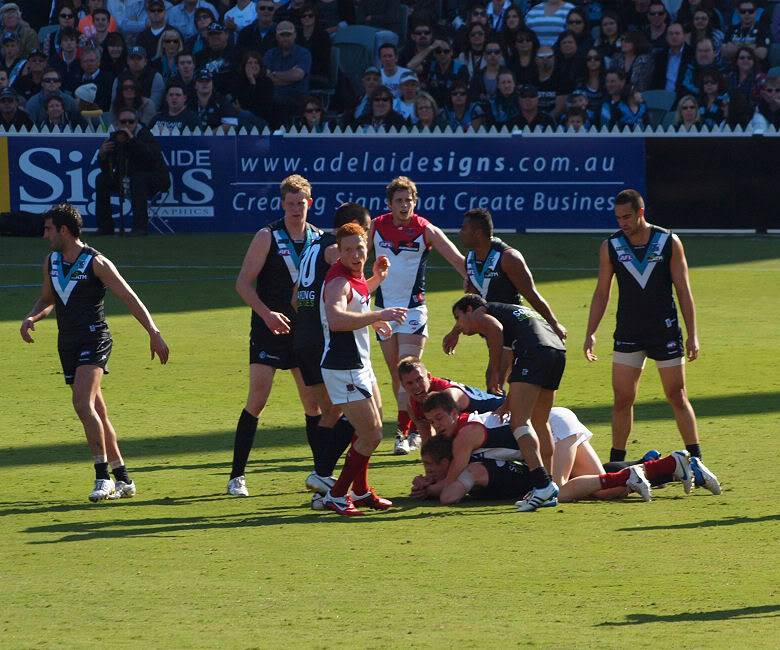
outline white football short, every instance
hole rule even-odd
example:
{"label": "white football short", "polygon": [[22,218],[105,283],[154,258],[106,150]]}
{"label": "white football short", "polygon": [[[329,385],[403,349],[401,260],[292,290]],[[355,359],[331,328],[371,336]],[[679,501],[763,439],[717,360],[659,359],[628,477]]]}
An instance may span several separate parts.
{"label": "white football short", "polygon": [[392,334],[387,337],[383,337],[377,333],[377,336],[380,341],[388,340],[394,334],[404,333],[405,334],[417,334],[428,338],[428,330],[427,326],[428,316],[427,306],[423,305],[419,307],[408,309],[406,321],[402,324],[393,321],[388,323],[392,329]]}
{"label": "white football short", "polygon": [[569,409],[561,407],[553,407],[550,412],[549,421],[552,430],[554,442],[557,443],[573,435],[577,436],[575,444],[577,446],[591,439],[593,435],[578,419],[576,415]]}
{"label": "white football short", "polygon": [[359,369],[349,370],[337,370],[322,368],[322,377],[331,401],[334,405],[355,402],[372,397],[373,386],[376,380],[371,367]]}

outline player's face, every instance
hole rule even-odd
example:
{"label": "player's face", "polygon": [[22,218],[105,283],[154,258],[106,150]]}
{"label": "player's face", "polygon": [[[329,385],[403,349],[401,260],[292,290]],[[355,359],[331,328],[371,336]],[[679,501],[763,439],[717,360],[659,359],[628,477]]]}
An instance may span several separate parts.
{"label": "player's face", "polygon": [[477,230],[468,218],[464,218],[462,226],[459,233],[461,241],[464,247],[468,248],[472,248],[476,245],[477,239]]}
{"label": "player's face", "polygon": [[416,202],[409,190],[401,189],[394,193],[390,203],[390,207],[393,217],[394,222],[407,222],[413,215]]}
{"label": "player's face", "polygon": [[401,376],[400,380],[403,387],[411,398],[420,403],[424,402],[430,389],[430,374],[424,371],[420,367],[415,367],[412,371]]}
{"label": "player's face", "polygon": [[619,226],[624,233],[629,236],[636,234],[640,229],[641,222],[644,212],[643,208],[635,213],[630,204],[617,204],[615,207],[615,215]]}
{"label": "player's face", "polygon": [[310,198],[300,191],[299,193],[287,193],[282,202],[282,207],[286,219],[305,221],[310,203]]}
{"label": "player's face", "polygon": [[425,471],[425,475],[435,480],[436,481],[443,480],[446,476],[450,463],[448,459],[443,459],[437,462],[430,455],[423,455],[421,458]]}
{"label": "player's face", "polygon": [[471,323],[473,310],[469,306],[465,312],[457,308],[454,312],[454,316],[458,327],[464,335],[474,335],[473,327]]}
{"label": "player's face", "polygon": [[438,435],[444,435],[450,437],[455,435],[457,428],[457,422],[459,415],[457,408],[450,413],[441,408],[435,408],[425,413],[425,416]]}
{"label": "player's face", "polygon": [[50,242],[50,247],[55,251],[62,251],[64,246],[64,242],[62,234],[58,232],[51,219],[46,219],[44,224],[43,233],[43,238]]}
{"label": "player's face", "polygon": [[365,238],[357,234],[341,239],[339,246],[339,251],[342,263],[346,267],[350,270],[355,277],[359,277],[362,275],[364,266],[367,259],[367,244]]}

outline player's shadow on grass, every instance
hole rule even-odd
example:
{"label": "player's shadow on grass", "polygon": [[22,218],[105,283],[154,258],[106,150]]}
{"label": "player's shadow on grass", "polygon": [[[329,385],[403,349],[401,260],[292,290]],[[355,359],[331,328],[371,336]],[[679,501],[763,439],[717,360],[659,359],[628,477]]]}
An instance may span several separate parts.
{"label": "player's shadow on grass", "polygon": [[651,623],[684,623],[753,618],[766,618],[779,616],[780,605],[765,605],[723,610],[715,610],[699,612],[688,612],[666,615],[658,615],[642,613],[628,614],[625,621],[608,621],[595,625],[599,627],[606,626],[615,627],[646,624]]}
{"label": "player's shadow on grass", "polygon": [[730,516],[723,519],[706,520],[681,524],[655,525],[641,527],[636,527],[617,529],[617,532],[630,532],[643,531],[666,530],[673,530],[696,529],[706,527],[713,527],[728,526],[776,521],[780,521],[780,514],[775,514],[756,517]]}

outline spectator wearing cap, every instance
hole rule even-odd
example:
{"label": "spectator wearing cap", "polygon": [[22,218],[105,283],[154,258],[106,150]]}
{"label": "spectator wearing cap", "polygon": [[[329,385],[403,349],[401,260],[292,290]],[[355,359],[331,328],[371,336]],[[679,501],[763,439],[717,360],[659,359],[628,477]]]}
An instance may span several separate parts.
{"label": "spectator wearing cap", "polygon": [[143,90],[136,79],[128,69],[120,75],[116,82],[116,95],[112,103],[111,109],[103,118],[107,126],[117,125],[120,111],[130,109],[135,111],[139,121],[144,125],[150,124],[157,112],[155,104],[147,97],[143,96]]}
{"label": "spectator wearing cap", "polygon": [[42,43],[43,50],[49,59],[49,61],[55,60],[60,51],[63,30],[72,30],[76,31],[78,39],[78,31],[76,30],[77,20],[76,14],[72,4],[69,2],[63,2],[58,4],[54,14],[57,26],[57,29],[52,32],[48,36]]}
{"label": "spectator wearing cap", "polygon": [[209,26],[207,36],[207,47],[196,54],[195,61],[197,69],[206,69],[210,71],[217,91],[222,94],[226,94],[230,92],[233,82],[234,72],[237,66],[237,53],[233,46],[231,33],[220,23],[214,22]]}
{"label": "spectator wearing cap", "polygon": [[41,91],[29,98],[25,104],[25,110],[35,124],[45,117],[43,105],[46,98],[51,95],[55,94],[61,96],[65,104],[66,110],[70,113],[77,111],[78,107],[77,103],[71,94],[62,89],[62,83],[60,74],[54,67],[45,67],[42,77]]}
{"label": "spectator wearing cap", "polygon": [[0,60],[0,67],[8,72],[9,84],[13,86],[20,75],[26,64],[26,59],[21,57],[18,36],[13,32],[5,32],[2,37],[2,60]]}
{"label": "spectator wearing cap", "polygon": [[208,8],[198,8],[195,12],[195,22],[197,29],[196,35],[186,41],[185,46],[188,49],[195,55],[207,47],[208,35],[208,29],[213,23],[217,22]]}
{"label": "spectator wearing cap", "polygon": [[175,129],[181,131],[185,128],[192,130],[200,126],[198,115],[187,107],[188,100],[187,91],[182,82],[175,79],[169,82],[166,92],[163,110],[156,115],[150,125],[150,130],[156,128],[171,131]]}
{"label": "spectator wearing cap", "polygon": [[274,20],[274,16],[277,6],[272,0],[257,0],[255,7],[256,11],[256,20],[239,32],[237,46],[240,51],[256,50],[263,54],[276,46]]}
{"label": "spectator wearing cap", "polygon": [[276,36],[278,45],[265,53],[264,59],[267,75],[274,85],[273,102],[273,115],[272,124],[274,128],[288,121],[290,117],[297,117],[305,98],[309,93],[309,78],[311,67],[311,55],[308,50],[295,44],[296,29],[290,21],[282,21],[277,25]]}
{"label": "spectator wearing cap", "polygon": [[[156,112],[161,103],[165,87],[164,81],[161,75],[149,65],[149,60],[146,50],[140,46],[134,46],[128,51],[127,64],[127,70],[136,81],[141,89],[142,96],[151,100]],[[115,82],[113,90],[113,97],[116,98],[118,94],[117,85]]]}
{"label": "spectator wearing cap", "polygon": [[415,99],[419,91],[419,81],[417,75],[409,69],[401,75],[400,82],[400,97],[395,98],[393,105],[393,109],[411,123],[416,123],[415,110]]}
{"label": "spectator wearing cap", "polygon": [[315,88],[322,88],[327,87],[330,74],[330,52],[331,44],[330,37],[320,23],[318,11],[316,5],[311,2],[306,2],[297,12],[297,19],[300,24],[296,40],[298,45],[307,49],[312,55],[312,65],[310,77],[310,87]]}
{"label": "spectator wearing cap", "polygon": [[238,126],[238,113],[232,103],[219,93],[215,89],[211,72],[205,69],[199,71],[196,75],[196,94],[189,107],[197,113],[199,120],[199,126],[203,129],[209,128],[214,129],[222,128],[224,130]]}
{"label": "spectator wearing cap", "polygon": [[596,122],[597,114],[590,109],[588,96],[583,89],[576,89],[566,98],[566,112],[560,116],[558,123],[564,126],[568,126],[568,119],[573,110],[577,113],[582,110],[583,118],[583,125],[586,129],[590,129]]}
{"label": "spectator wearing cap", "polygon": [[391,90],[391,92],[396,99],[400,96],[400,78],[408,69],[398,66],[398,59],[396,46],[390,43],[384,43],[379,48],[379,60],[381,68],[382,84]]}
{"label": "spectator wearing cap", "polygon": [[485,112],[479,102],[469,102],[469,85],[462,81],[457,81],[449,91],[449,103],[442,108],[442,116],[450,127],[454,130],[460,130],[464,131],[477,130],[482,126],[485,118]]}
{"label": "spectator wearing cap", "polygon": [[77,31],[73,28],[68,27],[61,30],[60,35],[59,51],[54,58],[49,57],[49,64],[56,68],[59,72],[61,77],[64,89],[71,93],[80,83],[82,73],[79,58],[80,52],[78,44],[79,35]]}
{"label": "spectator wearing cap", "polygon": [[149,56],[152,57],[156,54],[160,40],[164,31],[168,28],[166,8],[163,0],[149,0],[147,5],[148,25],[143,31],[138,34],[135,40],[135,45],[143,47]]}
{"label": "spectator wearing cap", "polygon": [[232,32],[235,33],[248,26],[256,19],[255,1],[251,0],[237,0],[234,6],[229,9],[224,15],[223,21],[226,28]]}
{"label": "spectator wearing cap", "polygon": [[179,30],[185,39],[192,39],[198,34],[199,28],[197,24],[197,9],[207,9],[210,13],[213,20],[217,20],[219,15],[214,5],[204,0],[184,0],[168,10],[168,24]]}
{"label": "spectator wearing cap", "polygon": [[345,112],[344,121],[345,125],[353,123],[366,114],[370,107],[370,98],[374,90],[381,85],[381,75],[377,66],[369,66],[363,73],[361,81],[363,88],[363,92],[352,107]]}
{"label": "spectator wearing cap", "polygon": [[767,57],[771,43],[771,37],[768,26],[768,21],[757,21],[758,3],[754,0],[740,0],[735,3],[739,19],[739,24],[733,25],[728,29],[721,45],[721,54],[726,60],[732,61],[740,46],[747,46],[751,48],[759,61],[763,62]]}
{"label": "spectator wearing cap", "polygon": [[519,113],[507,122],[507,127],[511,129],[523,129],[527,127],[532,130],[538,127],[543,128],[549,127],[554,128],[556,127],[555,119],[549,114],[540,109],[540,100],[539,93],[536,87],[527,83],[519,89],[517,95],[517,100],[519,108]]}
{"label": "spectator wearing cap", "polygon": [[454,60],[452,45],[445,41],[437,41],[438,45],[433,51],[434,58],[427,73],[427,90],[440,105],[446,103],[448,92],[457,81],[469,82],[469,73],[464,63]]}
{"label": "spectator wearing cap", "polygon": [[81,85],[74,92],[78,108],[77,112],[85,123],[87,127],[95,131],[101,130],[105,131],[106,127],[103,121],[103,116],[105,112],[95,103],[97,91],[97,87],[93,82]]}
{"label": "spectator wearing cap", "polygon": [[97,49],[90,47],[86,47],[81,50],[80,62],[82,73],[81,81],[80,85],[91,83],[96,85],[96,97],[94,102],[105,112],[110,109],[114,79],[113,75],[109,72],[102,69],[100,63],[101,63],[100,54]]}
{"label": "spectator wearing cap", "polygon": [[115,19],[110,14],[105,6],[105,0],[87,0],[87,14],[79,20],[77,27],[78,30],[86,39],[95,41],[95,45],[102,45],[107,33],[118,32],[118,26]]}
{"label": "spectator wearing cap", "polygon": [[46,58],[41,50],[33,50],[27,58],[27,64],[23,69],[21,74],[17,76],[13,86],[20,98],[20,102],[25,103],[34,95],[41,91],[43,74],[46,67]]}
{"label": "spectator wearing cap", "polygon": [[11,128],[21,129],[22,128],[31,129],[34,124],[27,114],[19,107],[19,101],[16,93],[11,87],[7,87],[0,90],[0,129],[7,130]]}
{"label": "spectator wearing cap", "polygon": [[566,96],[574,89],[574,84],[564,76],[562,72],[557,67],[552,47],[541,46],[536,54],[537,78],[535,86],[538,91],[539,110],[550,114],[555,120],[565,109]]}
{"label": "spectator wearing cap", "polygon": [[118,29],[123,35],[127,39],[128,43],[133,43],[138,35],[146,28],[147,14],[145,0],[107,0],[106,8],[116,21]]}
{"label": "spectator wearing cap", "polygon": [[85,130],[87,124],[80,117],[69,114],[66,110],[64,101],[61,96],[53,95],[46,99],[43,106],[45,111],[46,117],[37,123],[38,128],[51,131],[57,128],[61,130],[70,129],[74,129],[78,126]]}
{"label": "spectator wearing cap", "polygon": [[20,55],[25,58],[29,56],[32,51],[39,48],[39,44],[36,31],[23,21],[21,12],[19,7],[16,3],[10,2],[3,5],[0,9],[0,20],[2,24],[0,28],[4,32],[12,32],[16,34],[19,41],[20,51]]}
{"label": "spectator wearing cap", "polygon": [[387,131],[391,128],[399,129],[408,126],[408,122],[398,113],[392,109],[394,99],[390,89],[384,86],[380,85],[371,94],[369,103],[369,107],[365,114],[358,119],[355,123],[355,129],[362,131],[368,131],[372,129],[379,131]]}

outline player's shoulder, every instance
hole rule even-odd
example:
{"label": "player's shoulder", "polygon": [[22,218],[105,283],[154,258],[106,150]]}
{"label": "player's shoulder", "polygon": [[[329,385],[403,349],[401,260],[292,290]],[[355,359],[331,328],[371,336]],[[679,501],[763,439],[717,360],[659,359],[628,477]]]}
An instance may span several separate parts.
{"label": "player's shoulder", "polygon": [[348,283],[351,275],[345,267],[338,259],[334,264],[331,265],[326,274],[325,279],[325,285],[336,279],[342,279]]}

